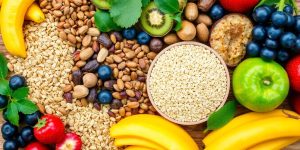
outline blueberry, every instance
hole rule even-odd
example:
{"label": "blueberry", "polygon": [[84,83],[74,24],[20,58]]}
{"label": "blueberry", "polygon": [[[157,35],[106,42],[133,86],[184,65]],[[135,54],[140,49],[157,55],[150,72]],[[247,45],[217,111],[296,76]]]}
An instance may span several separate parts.
{"label": "blueberry", "polygon": [[33,140],[34,139],[33,128],[29,126],[27,126],[23,128],[22,129],[20,133],[21,137],[23,138],[25,142],[29,142]]}
{"label": "blueberry", "polygon": [[286,25],[287,23],[287,17],[285,13],[280,11],[275,11],[277,12],[272,13],[271,20],[273,25],[277,26],[278,27],[282,27]]}
{"label": "blueberry", "polygon": [[261,58],[266,61],[270,61],[275,59],[276,55],[275,51],[264,47],[265,48],[262,48],[260,55]]}
{"label": "blueberry", "polygon": [[137,41],[138,43],[143,45],[144,44],[148,44],[151,39],[151,36],[149,35],[145,32],[140,32],[137,36]]}
{"label": "blueberry", "polygon": [[259,7],[254,10],[252,14],[253,19],[258,23],[264,23],[268,21],[271,15],[271,13],[270,9],[269,9],[264,6],[260,7]]}
{"label": "blueberry", "polygon": [[113,99],[111,92],[107,90],[101,90],[98,94],[97,98],[98,98],[99,103],[104,104],[110,104],[112,101],[112,97]]}
{"label": "blueberry", "polygon": [[266,37],[266,32],[263,26],[259,25],[258,25],[254,27],[252,31],[252,35],[254,40],[257,41],[263,41]]}
{"label": "blueberry", "polygon": [[37,111],[34,113],[25,115],[24,119],[26,124],[31,125],[29,126],[33,126],[39,121],[37,120],[41,117],[41,113],[38,111]]}
{"label": "blueberry", "polygon": [[209,12],[209,16],[214,20],[218,20],[222,18],[223,17],[225,12],[223,8],[222,9],[221,5],[217,4],[214,4],[211,8]]}
{"label": "blueberry", "polygon": [[19,135],[16,140],[17,140],[17,142],[18,146],[24,148],[27,144],[21,136],[22,135]]}
{"label": "blueberry", "polygon": [[130,28],[124,29],[122,33],[124,38],[128,39],[129,40],[130,40],[134,39],[136,35],[136,31],[135,28],[131,27],[133,28]]}
{"label": "blueberry", "polygon": [[282,62],[286,62],[289,58],[289,53],[285,50],[279,50],[277,54],[277,59]]}
{"label": "blueberry", "polygon": [[300,33],[300,16],[295,16],[294,19],[295,17],[295,21],[294,28],[296,32]]}
{"label": "blueberry", "polygon": [[4,142],[3,146],[3,150],[18,150],[18,146],[16,141],[12,140],[8,140]]}
{"label": "blueberry", "polygon": [[300,38],[297,38],[295,45],[291,50],[297,53],[300,53]]}
{"label": "blueberry", "polygon": [[267,38],[265,42],[265,47],[272,49],[274,49],[278,48],[278,46],[277,41],[270,39]]}
{"label": "blueberry", "polygon": [[263,7],[268,11],[269,15],[269,18],[273,12],[276,11],[276,8],[272,6],[266,5],[262,5],[262,7]]}
{"label": "blueberry", "polygon": [[258,56],[260,51],[260,47],[258,43],[253,42],[249,42],[246,47],[247,55],[250,57],[254,57]]}
{"label": "blueberry", "polygon": [[287,22],[286,27],[293,27],[295,23],[295,20],[294,16],[293,16],[290,14],[285,15],[287,16]]}
{"label": "blueberry", "polygon": [[2,137],[7,140],[13,139],[13,137],[17,134],[18,130],[17,127],[8,122],[7,122],[3,124],[1,128]]}
{"label": "blueberry", "polygon": [[285,13],[290,14],[292,15],[294,10],[293,11],[293,7],[290,5],[286,5],[283,10]]}
{"label": "blueberry", "polygon": [[6,96],[0,95],[0,109],[6,107],[8,103],[8,98]]}
{"label": "blueberry", "polygon": [[9,81],[9,85],[11,89],[15,90],[26,85],[26,82],[24,77],[20,75],[15,75],[11,77]]}
{"label": "blueberry", "polygon": [[106,80],[110,79],[111,75],[112,75],[112,71],[110,67],[106,65],[103,65],[99,67],[98,70],[98,75],[100,79],[105,81]]}
{"label": "blueberry", "polygon": [[283,30],[282,28],[278,28],[273,26],[271,26],[267,28],[267,37],[274,40],[278,39],[284,31]]}
{"label": "blueberry", "polygon": [[298,37],[294,36],[296,35],[290,32],[287,32],[283,34],[280,39],[280,43],[282,47],[287,48],[292,48],[294,47],[296,43],[296,38]]}
{"label": "blueberry", "polygon": [[8,118],[7,115],[8,117],[8,113],[7,109],[4,109],[2,113],[3,117],[4,120],[7,121],[8,121]]}

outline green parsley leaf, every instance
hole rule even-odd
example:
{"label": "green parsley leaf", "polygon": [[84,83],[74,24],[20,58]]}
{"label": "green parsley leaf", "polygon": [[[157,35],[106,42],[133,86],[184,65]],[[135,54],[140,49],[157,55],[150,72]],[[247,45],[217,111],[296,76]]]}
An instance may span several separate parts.
{"label": "green parsley leaf", "polygon": [[142,4],[141,0],[112,0],[112,6],[110,10],[111,17],[112,17],[114,22],[119,26],[124,28],[128,28],[132,26],[137,23],[142,11]]}
{"label": "green parsley leaf", "polygon": [[0,80],[0,94],[2,95],[6,95],[7,96],[11,95],[11,90],[9,86],[9,82],[7,80],[1,79]]}
{"label": "green parsley leaf", "polygon": [[181,17],[182,13],[177,13],[176,15],[172,17],[176,22],[176,25],[174,29],[175,31],[179,31],[182,27],[182,18]]}
{"label": "green parsley leaf", "polygon": [[29,88],[27,87],[23,87],[19,88],[13,92],[12,97],[17,100],[23,99],[26,98],[29,92]]}
{"label": "green parsley leaf", "polygon": [[31,114],[37,111],[38,109],[37,107],[33,102],[26,98],[19,100],[16,101],[19,112],[22,112],[24,114]]}
{"label": "green parsley leaf", "polygon": [[7,111],[7,117],[10,123],[14,125],[19,126],[19,117],[17,104],[14,102],[12,102],[8,104]]}
{"label": "green parsley leaf", "polygon": [[113,21],[113,20],[110,15],[109,12],[105,11],[97,10],[95,14],[94,15],[95,23],[97,28],[102,32],[108,32],[114,30],[120,30],[121,28],[116,25]]}
{"label": "green parsley leaf", "polygon": [[5,79],[7,77],[8,71],[7,65],[7,61],[3,55],[1,53],[0,56],[0,79]]}
{"label": "green parsley leaf", "polygon": [[154,0],[155,3],[158,8],[163,12],[167,14],[174,14],[180,12],[179,4],[178,0]]}
{"label": "green parsley leaf", "polygon": [[236,101],[228,101],[224,106],[215,112],[212,113],[209,117],[207,123],[207,127],[206,131],[209,130],[215,130],[220,128],[227,124],[230,120],[234,118],[236,112],[236,108],[237,104]]}
{"label": "green parsley leaf", "polygon": [[256,8],[262,5],[269,5],[269,6],[279,3],[280,0],[261,0],[256,6]]}
{"label": "green parsley leaf", "polygon": [[147,6],[150,2],[150,0],[142,0],[142,6],[143,8]]}

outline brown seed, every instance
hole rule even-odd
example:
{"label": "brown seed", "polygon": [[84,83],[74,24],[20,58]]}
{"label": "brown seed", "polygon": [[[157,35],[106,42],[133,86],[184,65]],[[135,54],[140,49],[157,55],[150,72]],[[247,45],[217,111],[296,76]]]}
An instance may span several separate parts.
{"label": "brown seed", "polygon": [[93,52],[92,48],[87,48],[85,49],[80,52],[80,59],[83,60],[88,60],[91,56],[92,58],[93,53],[94,55],[94,50]]}
{"label": "brown seed", "polygon": [[134,51],[130,51],[126,53],[125,54],[126,58],[131,59],[135,57],[136,56]]}
{"label": "brown seed", "polygon": [[70,34],[68,34],[67,38],[70,43],[75,44],[76,44],[77,40],[76,42],[76,37],[74,35]]}
{"label": "brown seed", "polygon": [[72,85],[69,84],[67,85],[63,88],[63,92],[68,93],[66,92],[70,92],[73,88]]}
{"label": "brown seed", "polygon": [[44,105],[40,104],[42,103],[38,103],[36,104],[39,110],[42,114],[45,114],[45,109]]}
{"label": "brown seed", "polygon": [[135,97],[135,92],[132,90],[126,90],[126,94],[131,97]]}
{"label": "brown seed", "polygon": [[139,67],[143,69],[146,67],[146,63],[145,63],[144,59],[139,59]]}
{"label": "brown seed", "polygon": [[91,36],[98,37],[100,35],[100,31],[96,28],[89,28],[87,32],[87,34]]}
{"label": "brown seed", "polygon": [[145,110],[141,109],[139,109],[138,113],[141,114],[145,113]]}
{"label": "brown seed", "polygon": [[121,107],[119,110],[120,117],[121,115],[122,117],[125,116],[125,112],[126,112],[124,108],[125,107]]}
{"label": "brown seed", "polygon": [[125,89],[124,88],[124,82],[120,79],[118,79],[117,82],[118,88],[121,90]]}
{"label": "brown seed", "polygon": [[125,87],[128,89],[132,89],[132,84],[129,82],[125,82]]}
{"label": "brown seed", "polygon": [[58,107],[58,110],[61,114],[66,115],[67,115],[67,113],[66,109],[60,107],[59,109]]}
{"label": "brown seed", "polygon": [[90,35],[86,35],[83,39],[82,42],[82,46],[86,47],[90,45],[92,38]]}
{"label": "brown seed", "polygon": [[121,96],[119,92],[113,92],[112,95],[115,99],[121,99]]}
{"label": "brown seed", "polygon": [[54,10],[53,13],[53,15],[57,17],[60,17],[64,14],[62,12],[58,10]]}
{"label": "brown seed", "polygon": [[130,76],[126,75],[123,75],[122,78],[123,81],[127,82],[131,81],[131,80]]}
{"label": "brown seed", "polygon": [[97,53],[98,51],[99,53],[99,48],[100,50],[99,45],[97,41],[94,41],[92,47],[93,51]]}
{"label": "brown seed", "polygon": [[113,69],[113,74],[114,78],[117,78],[119,73],[119,70],[116,68]]}
{"label": "brown seed", "polygon": [[141,103],[140,105],[140,109],[141,108],[144,110],[148,110],[148,105],[144,104],[145,103]]}
{"label": "brown seed", "polygon": [[80,100],[80,101],[83,107],[84,105],[84,107],[88,106],[88,102],[87,99],[84,98]]}
{"label": "brown seed", "polygon": [[82,4],[82,0],[73,0],[74,4],[78,6],[81,6]]}
{"label": "brown seed", "polygon": [[115,44],[117,41],[116,36],[114,34],[110,34],[110,38],[113,43]]}
{"label": "brown seed", "polygon": [[132,109],[140,107],[139,106],[139,102],[128,102],[127,104],[127,108],[128,107]]}
{"label": "brown seed", "polygon": [[64,39],[64,41],[68,39],[67,36],[68,35],[64,32],[63,31],[59,32],[59,36],[63,41]]}
{"label": "brown seed", "polygon": [[142,58],[143,57],[145,53],[142,51],[137,54],[137,58]]}
{"label": "brown seed", "polygon": [[101,63],[102,62],[103,62],[108,55],[109,52],[108,51],[106,48],[101,48],[101,49],[98,54],[97,59],[97,61]]}
{"label": "brown seed", "polygon": [[131,78],[132,80],[136,80],[137,78],[137,73],[135,72],[131,72]]}
{"label": "brown seed", "polygon": [[126,61],[126,66],[130,68],[134,68],[137,67],[137,63],[136,63],[132,61],[128,61],[127,63]]}
{"label": "brown seed", "polygon": [[130,112],[126,112],[125,116],[128,117],[132,115],[132,113]]}
{"label": "brown seed", "polygon": [[83,35],[89,30],[88,26],[83,26],[78,29],[78,33],[79,35]]}
{"label": "brown seed", "polygon": [[157,54],[153,52],[151,52],[147,54],[147,58],[152,59],[150,60],[154,60]]}
{"label": "brown seed", "polygon": [[121,70],[125,68],[126,64],[125,62],[120,62],[122,63],[118,64],[118,69]]}
{"label": "brown seed", "polygon": [[122,62],[122,58],[117,55],[113,55],[113,60],[118,63],[121,63]]}

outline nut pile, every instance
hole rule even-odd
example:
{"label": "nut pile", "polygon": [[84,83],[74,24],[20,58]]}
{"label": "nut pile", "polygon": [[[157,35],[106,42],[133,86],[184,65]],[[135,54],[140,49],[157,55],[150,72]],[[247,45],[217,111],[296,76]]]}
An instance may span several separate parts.
{"label": "nut pile", "polygon": [[208,49],[202,46],[190,45],[186,44],[184,45],[179,45],[175,46],[161,54],[158,59],[149,75],[148,83],[149,85],[149,93],[158,109],[164,114],[177,121],[182,122],[194,122],[199,121],[208,117],[208,115],[216,110],[224,100],[228,88],[227,83],[228,85],[226,70],[226,66],[222,65],[218,57]]}
{"label": "nut pile", "polygon": [[[22,75],[26,77],[28,86],[30,90],[29,98],[36,103],[42,113],[53,114],[60,116],[68,129],[80,135],[83,142],[83,149],[86,150],[109,149],[117,149],[113,145],[113,140],[110,138],[108,129],[115,123],[115,118],[109,117],[105,110],[99,111],[94,109],[92,104],[84,103],[76,104],[67,102],[63,100],[63,87],[70,84],[69,80],[68,80],[71,69],[74,64],[72,53],[76,50],[71,46],[68,43],[63,41],[58,37],[57,24],[51,14],[46,14],[47,21],[41,24],[37,24],[31,23],[25,26],[25,39],[27,46],[27,58],[25,59],[9,56],[9,62],[8,66],[10,70]],[[88,107],[79,107],[85,105]],[[88,122],[85,120],[92,120]]]}

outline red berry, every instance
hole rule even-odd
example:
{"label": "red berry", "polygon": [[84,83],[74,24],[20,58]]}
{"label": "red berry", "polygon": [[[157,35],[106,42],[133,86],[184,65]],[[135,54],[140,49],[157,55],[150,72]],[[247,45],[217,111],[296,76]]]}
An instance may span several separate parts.
{"label": "red berry", "polygon": [[249,11],[253,8],[258,4],[259,0],[220,0],[220,2],[222,6],[226,10],[230,12],[243,13],[245,13]]}
{"label": "red berry", "polygon": [[299,92],[300,92],[300,56],[297,56],[290,60],[286,66],[286,70],[288,74],[291,88],[296,91]]}
{"label": "red berry", "polygon": [[64,140],[61,142],[57,144],[56,145],[56,150],[81,150],[82,146],[82,142],[80,138],[77,134],[73,133],[67,133],[65,136]]}
{"label": "red berry", "polygon": [[25,147],[25,150],[50,150],[48,147],[38,142],[34,142],[32,143],[31,143]]}
{"label": "red berry", "polygon": [[294,110],[299,114],[300,114],[300,94],[295,94],[297,95],[293,95],[293,97],[291,99],[291,103]]}

